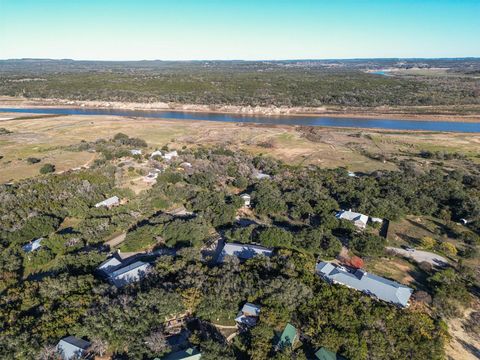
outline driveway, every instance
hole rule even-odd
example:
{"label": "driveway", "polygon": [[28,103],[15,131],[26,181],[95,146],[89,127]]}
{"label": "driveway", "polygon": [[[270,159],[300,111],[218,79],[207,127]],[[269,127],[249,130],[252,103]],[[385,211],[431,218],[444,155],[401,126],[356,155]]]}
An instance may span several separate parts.
{"label": "driveway", "polygon": [[430,252],[419,250],[408,251],[404,249],[400,248],[390,247],[385,248],[391,251],[406,258],[410,258],[419,263],[423,262],[427,262],[434,266],[442,267],[448,265],[448,260],[441,256]]}

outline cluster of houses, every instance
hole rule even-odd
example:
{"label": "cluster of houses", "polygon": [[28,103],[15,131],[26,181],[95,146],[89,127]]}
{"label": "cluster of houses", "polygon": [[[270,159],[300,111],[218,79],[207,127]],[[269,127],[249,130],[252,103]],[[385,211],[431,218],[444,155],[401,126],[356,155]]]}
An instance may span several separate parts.
{"label": "cluster of houses", "polygon": [[165,160],[169,161],[177,157],[178,157],[178,152],[174,150],[174,151],[167,152],[163,152],[159,150],[155,150],[157,151],[152,152],[150,156],[150,159],[152,159],[156,157],[160,157],[164,159]]}

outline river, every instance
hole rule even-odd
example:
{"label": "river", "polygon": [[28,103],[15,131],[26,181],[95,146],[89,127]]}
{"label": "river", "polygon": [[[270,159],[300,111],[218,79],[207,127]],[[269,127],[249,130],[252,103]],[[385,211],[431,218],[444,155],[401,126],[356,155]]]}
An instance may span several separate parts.
{"label": "river", "polygon": [[135,117],[156,118],[183,120],[214,121],[223,122],[296,125],[336,127],[363,128],[383,129],[396,130],[415,130],[445,132],[457,132],[480,133],[480,123],[465,122],[431,121],[407,120],[356,118],[342,118],[319,116],[285,115],[277,116],[265,116],[219,113],[172,111],[167,111],[157,110],[153,111],[143,110],[99,109],[75,108],[0,108],[0,112],[44,114],[75,115],[109,115]]}

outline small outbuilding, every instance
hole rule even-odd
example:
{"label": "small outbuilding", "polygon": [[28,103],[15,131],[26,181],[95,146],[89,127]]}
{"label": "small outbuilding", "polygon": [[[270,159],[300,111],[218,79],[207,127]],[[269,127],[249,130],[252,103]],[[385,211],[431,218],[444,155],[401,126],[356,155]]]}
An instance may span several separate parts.
{"label": "small outbuilding", "polygon": [[134,156],[138,155],[142,155],[142,150],[138,149],[134,149],[130,150],[131,155]]}
{"label": "small outbuilding", "polygon": [[321,347],[315,354],[315,359],[320,360],[344,360],[346,359],[329,350],[323,347]]}
{"label": "small outbuilding", "polygon": [[246,303],[238,314],[235,320],[239,325],[244,325],[248,327],[255,326],[258,320],[258,319],[260,312],[260,306],[250,303]]}
{"label": "small outbuilding", "polygon": [[240,197],[243,201],[244,203],[244,207],[249,208],[251,204],[251,196],[249,194],[243,193],[245,194],[241,194]]}
{"label": "small outbuilding", "polygon": [[43,238],[39,238],[35,240],[34,240],[23,246],[22,247],[23,251],[27,253],[29,253],[39,249],[41,246],[41,242],[45,239]]}
{"label": "small outbuilding", "polygon": [[153,360],[197,360],[201,359],[202,354],[199,352],[197,348],[193,347],[189,348],[187,348],[187,349],[172,353],[160,359],[161,358],[156,358]]}
{"label": "small outbuilding", "polygon": [[298,334],[297,330],[294,326],[289,323],[288,322],[284,329],[279,338],[279,340],[274,348],[278,351],[288,347],[293,347],[295,343],[298,339]]}
{"label": "small outbuilding", "polygon": [[114,196],[95,204],[96,209],[97,208],[103,207],[110,208],[116,206],[120,204],[120,199],[116,196]]}
{"label": "small outbuilding", "polygon": [[61,339],[57,345],[56,349],[60,356],[62,360],[72,360],[81,358],[86,352],[91,345],[88,341],[72,336],[68,336],[68,337]]}

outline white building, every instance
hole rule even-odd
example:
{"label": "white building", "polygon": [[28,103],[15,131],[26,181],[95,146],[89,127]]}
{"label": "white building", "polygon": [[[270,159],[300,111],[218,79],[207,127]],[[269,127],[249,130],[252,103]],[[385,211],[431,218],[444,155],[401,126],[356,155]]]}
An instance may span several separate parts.
{"label": "white building", "polygon": [[175,151],[168,152],[163,155],[163,158],[166,160],[170,160],[178,156],[178,155],[177,151],[173,150]]}
{"label": "white building", "polygon": [[114,196],[107,199],[96,204],[95,205],[96,208],[103,207],[105,207],[110,208],[114,206],[119,205],[120,201],[120,199],[116,196]]}
{"label": "white building", "polygon": [[138,155],[142,155],[142,150],[137,149],[134,149],[130,150],[130,152],[133,156]]}
{"label": "white building", "polygon": [[109,274],[108,281],[114,285],[119,288],[126,285],[131,283],[136,282],[144,278],[149,272],[151,268],[151,264],[142,261],[138,261],[126,266],[119,268]]}
{"label": "white building", "polygon": [[34,240],[23,246],[22,247],[23,251],[27,253],[32,252],[40,248],[41,246],[41,242],[42,242],[44,238],[41,238]]}
{"label": "white building", "polygon": [[350,210],[342,210],[336,214],[336,218],[338,219],[347,220],[353,222],[356,227],[361,229],[365,229],[367,225],[368,220],[368,216],[360,213],[353,212]]}
{"label": "white building", "polygon": [[157,150],[153,152],[150,156],[151,159],[157,156],[162,157],[163,155],[163,153],[159,150]]}
{"label": "white building", "polygon": [[262,255],[270,258],[273,254],[273,250],[271,249],[256,245],[249,244],[233,243],[226,243],[224,246],[217,259],[218,263],[224,262],[226,256],[234,256],[241,260],[247,260],[252,258],[256,256]]}
{"label": "white building", "polygon": [[251,202],[251,196],[248,194],[241,194],[240,196],[241,198],[244,202],[244,206],[248,208],[249,206],[250,208]]}
{"label": "white building", "polygon": [[87,341],[77,338],[73,336],[68,336],[68,337],[61,339],[57,345],[56,349],[60,356],[62,360],[69,360],[80,359],[87,351],[91,344]]}

